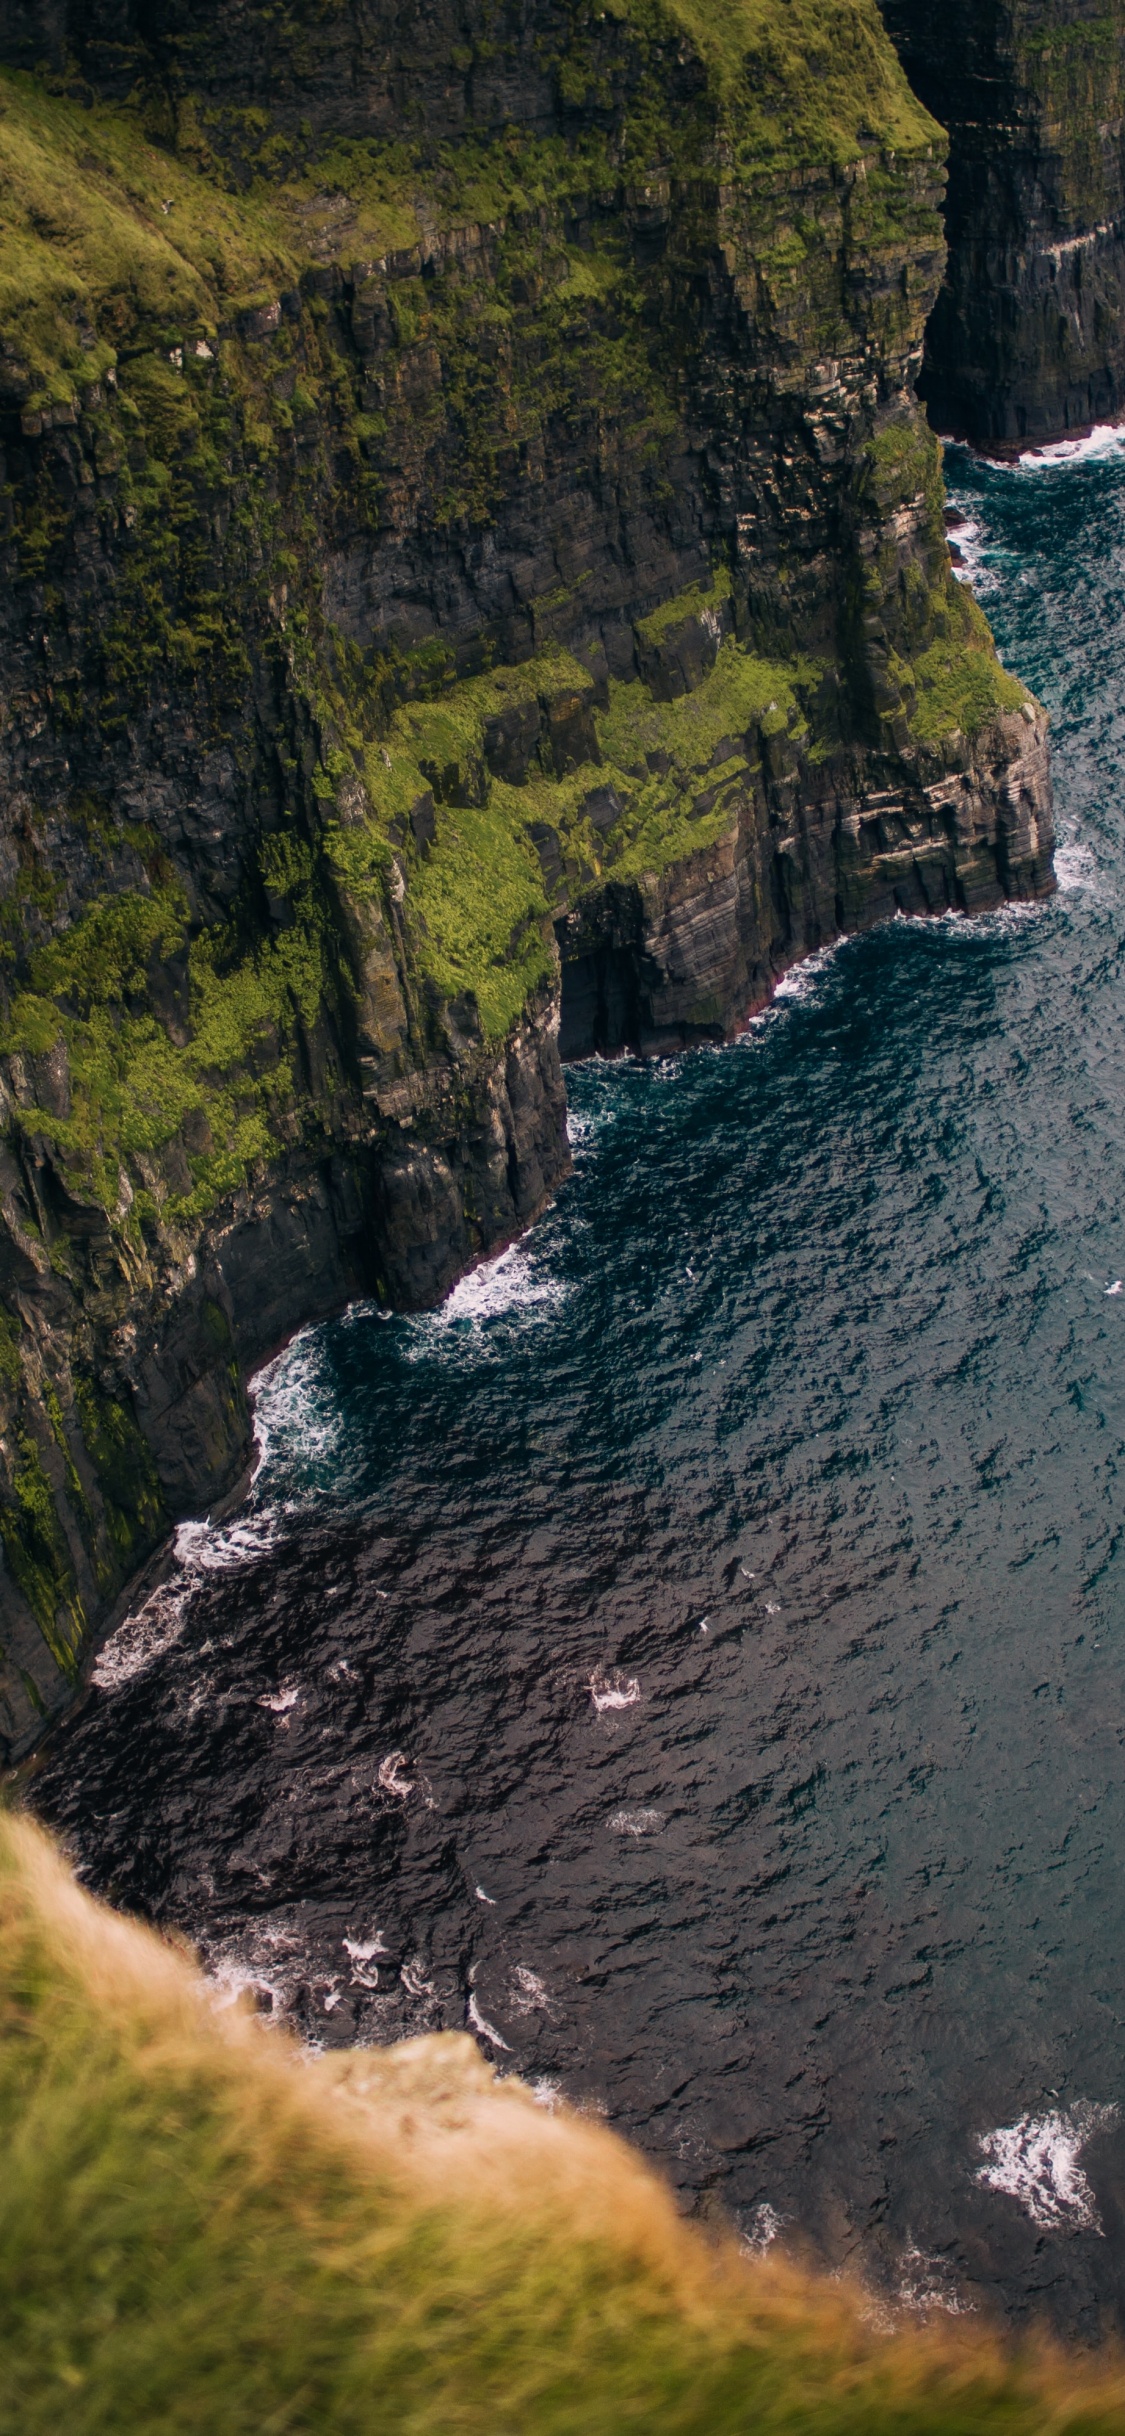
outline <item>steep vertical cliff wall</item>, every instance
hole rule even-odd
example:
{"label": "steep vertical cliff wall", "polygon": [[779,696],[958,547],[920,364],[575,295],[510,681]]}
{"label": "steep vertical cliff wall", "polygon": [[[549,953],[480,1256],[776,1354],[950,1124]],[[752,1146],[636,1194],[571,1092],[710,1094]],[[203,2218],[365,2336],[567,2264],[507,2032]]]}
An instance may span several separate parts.
{"label": "steep vertical cliff wall", "polygon": [[1039,441],[1125,412],[1125,6],[1121,0],[961,0],[937,10],[926,0],[880,0],[884,18],[914,88],[949,133],[948,266],[929,329],[921,388],[936,427],[982,444]]}
{"label": "steep vertical cliff wall", "polygon": [[229,1489],[248,1454],[245,1370],[295,1325],[360,1290],[416,1308],[528,1220],[568,1166],[558,1027],[566,1050],[723,1038],[802,952],[897,909],[969,908],[1051,887],[1045,724],[950,572],[937,450],[911,390],[941,269],[942,136],[909,91],[870,0],[633,0],[393,11],[388,6],[40,5],[5,12],[0,90],[0,952],[0,1639],[6,1652],[0,1723],[17,1750],[68,1689],[97,1620],[174,1518]]}

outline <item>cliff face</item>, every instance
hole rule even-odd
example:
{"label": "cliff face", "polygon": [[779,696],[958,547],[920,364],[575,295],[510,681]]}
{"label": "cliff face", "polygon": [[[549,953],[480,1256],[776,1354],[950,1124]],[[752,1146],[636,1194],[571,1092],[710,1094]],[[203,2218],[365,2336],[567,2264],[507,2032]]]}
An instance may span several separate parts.
{"label": "cliff face", "polygon": [[981,443],[1035,442],[1121,414],[1125,406],[1125,7],[1117,0],[957,0],[937,11],[924,0],[880,0],[883,15],[915,91],[949,131],[948,267],[928,333],[921,390],[937,428]]}
{"label": "cliff face", "polygon": [[418,1308],[529,1219],[568,1167],[558,1027],[565,1052],[723,1038],[809,948],[895,911],[979,906],[1052,886],[1045,726],[949,568],[938,457],[911,390],[941,269],[942,138],[908,90],[870,0],[639,0],[491,8],[75,6],[30,0],[0,34],[0,379],[4,576],[0,599],[0,1117],[1,1724],[17,1751],[69,1689],[93,1626],[175,1517],[225,1493],[248,1456],[245,1370],[294,1326],[359,1291]]}

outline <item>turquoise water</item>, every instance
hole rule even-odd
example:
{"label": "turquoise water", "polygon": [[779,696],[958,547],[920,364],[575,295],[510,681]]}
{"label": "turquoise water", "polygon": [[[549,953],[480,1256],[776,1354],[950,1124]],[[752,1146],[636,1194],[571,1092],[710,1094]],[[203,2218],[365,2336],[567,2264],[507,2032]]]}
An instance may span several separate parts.
{"label": "turquoise water", "polygon": [[249,1509],[226,1530],[182,1533],[180,1572],[104,1655],[94,1701],[55,1744],[37,1799],[73,1836],[91,1883],[192,1933],[219,1974],[325,2042],[469,2025],[498,2065],[604,2112],[657,2156],[695,2209],[726,2212],[753,2243],[787,2227],[899,2298],[1047,2310],[1069,2327],[1125,2315],[1125,1877],[1125,940],[1125,450],[1003,472],[951,455],[953,499],[974,521],[968,557],[1006,654],[1054,713],[1060,893],[1046,908],[883,928],[804,967],[740,1045],[644,1067],[626,1062],[571,1071],[575,1176],[530,1238],[428,1320],[384,1319],[364,1307],[298,1341],[261,1384],[264,1459]]}

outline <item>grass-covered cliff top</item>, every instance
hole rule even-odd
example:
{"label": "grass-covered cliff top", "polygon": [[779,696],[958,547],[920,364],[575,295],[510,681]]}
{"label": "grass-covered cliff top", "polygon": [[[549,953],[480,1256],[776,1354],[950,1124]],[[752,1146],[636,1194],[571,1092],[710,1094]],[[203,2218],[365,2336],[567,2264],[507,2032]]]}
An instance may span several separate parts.
{"label": "grass-covered cliff top", "polygon": [[663,14],[681,28],[713,70],[728,118],[738,166],[749,169],[852,164],[874,151],[904,154],[945,150],[945,135],[913,94],[888,39],[875,0],[607,0],[610,13],[654,29]]}
{"label": "grass-covered cliff top", "polygon": [[[231,193],[211,155],[180,157],[149,140],[138,110],[103,103],[88,107],[26,75],[0,72],[0,351],[30,370],[27,404],[70,399],[75,387],[101,380],[122,353],[163,342],[168,348],[194,336],[213,341],[221,318],[272,301],[331,246],[346,244],[349,260],[410,246],[418,237],[409,158],[359,145],[326,157],[303,184],[261,177],[249,193]],[[347,212],[331,209],[335,194],[347,194]]]}
{"label": "grass-covered cliff top", "polygon": [[608,11],[578,11],[573,54],[559,57],[559,81],[574,103],[590,99],[589,124],[566,140],[513,134],[491,144],[470,134],[456,143],[350,141],[312,148],[273,132],[265,113],[247,112],[239,131],[255,171],[234,181],[220,145],[232,137],[229,112],[181,98],[171,142],[166,108],[157,111],[142,87],[127,106],[78,99],[64,80],[0,72],[0,363],[26,367],[26,405],[68,400],[78,385],[101,378],[131,346],[212,339],[223,316],[273,300],[316,262],[376,260],[445,228],[500,220],[647,168],[684,166],[701,139],[698,120],[661,115],[659,92],[646,75],[615,135],[605,125],[609,92],[596,36],[607,15],[635,29],[643,60],[685,37],[710,69],[714,123],[729,173],[800,172],[943,149],[943,135],[911,93],[871,0],[610,0]]}
{"label": "grass-covered cliff top", "polygon": [[739,2254],[732,2239],[706,2243],[679,2219],[661,2183],[611,2133],[563,2110],[548,2115],[516,2083],[500,2083],[466,2037],[433,2037],[397,2048],[314,2058],[236,2006],[222,2011],[183,1953],[90,1901],[37,1830],[10,1814],[0,1818],[0,2436],[138,2436],[138,2431],[335,2436],[752,2436],[1090,2436],[1121,2427],[1125,2382],[1117,2357],[1068,2360],[1041,2350],[1016,2359],[972,2319],[876,2333],[858,2292]]}

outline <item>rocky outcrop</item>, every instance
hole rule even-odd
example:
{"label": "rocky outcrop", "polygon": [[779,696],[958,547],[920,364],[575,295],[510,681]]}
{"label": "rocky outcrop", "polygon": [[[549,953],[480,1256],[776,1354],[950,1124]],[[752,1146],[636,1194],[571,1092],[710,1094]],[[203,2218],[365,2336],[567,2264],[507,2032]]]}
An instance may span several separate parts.
{"label": "rocky outcrop", "polygon": [[955,0],[940,12],[922,0],[880,0],[884,19],[914,88],[950,134],[946,274],[929,327],[921,388],[936,428],[983,445],[1036,443],[1125,412],[1125,9],[1118,0],[1093,8],[1084,0]]}
{"label": "rocky outcrop", "polygon": [[0,1298],[0,1728],[18,1751],[67,1692],[93,1632],[174,1519],[229,1491],[249,1453],[246,1370],[292,1329],[359,1291],[416,1309],[528,1221],[567,1170],[562,1047],[658,1046],[730,1035],[801,953],[894,911],[979,906],[1052,886],[1044,723],[949,567],[938,454],[912,393],[941,269],[942,137],[908,92],[870,1],[768,0],[751,39],[735,8],[703,21],[688,0],[391,11],[378,0],[295,9],[29,0],[2,27],[5,317],[0,339],[4,584],[0,592]]}
{"label": "rocky outcrop", "polygon": [[729,1037],[733,1012],[740,1021],[767,1002],[782,970],[845,931],[858,931],[900,913],[920,915],[991,907],[1002,896],[1035,896],[1049,888],[1051,835],[1045,718],[1031,705],[996,722],[984,751],[927,785],[842,789],[839,776],[812,771],[781,786],[758,767],[739,801],[737,819],[713,847],[677,862],[665,875],[607,887],[583,899],[559,924],[562,971],[561,1053],[565,1059],[627,1047],[646,1052],[675,1049],[701,1037]]}

